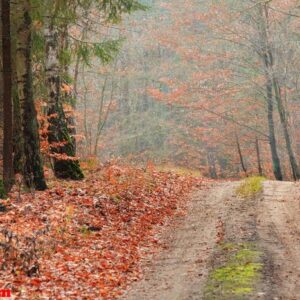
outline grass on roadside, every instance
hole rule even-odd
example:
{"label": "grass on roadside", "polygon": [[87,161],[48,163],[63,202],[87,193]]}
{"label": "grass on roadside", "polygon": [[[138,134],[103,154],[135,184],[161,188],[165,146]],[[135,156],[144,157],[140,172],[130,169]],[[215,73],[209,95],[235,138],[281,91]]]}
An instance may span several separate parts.
{"label": "grass on roadside", "polygon": [[264,177],[256,176],[252,176],[254,177],[250,177],[242,181],[241,185],[238,187],[236,191],[237,195],[242,197],[245,198],[253,197],[263,190],[263,182],[265,179]]}

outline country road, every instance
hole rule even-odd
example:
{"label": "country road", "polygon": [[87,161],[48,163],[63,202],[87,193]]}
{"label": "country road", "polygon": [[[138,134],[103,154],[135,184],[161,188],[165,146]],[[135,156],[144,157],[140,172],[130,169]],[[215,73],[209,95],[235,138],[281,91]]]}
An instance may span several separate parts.
{"label": "country road", "polygon": [[[278,182],[266,181],[263,185],[263,191],[254,199],[244,199],[236,195],[236,190],[240,182],[215,183],[208,189],[195,192],[189,203],[188,213],[175,228],[170,228],[164,233],[162,238],[167,246],[164,251],[145,263],[145,274],[143,280],[134,284],[121,299],[125,300],[207,300],[211,299],[228,300],[240,299],[295,300],[300,299],[300,232],[299,228],[300,220],[300,187],[290,182]],[[238,257],[243,267],[256,266],[258,272],[257,277],[245,271],[246,278],[241,278],[244,270],[236,266],[236,262],[232,262],[232,257]],[[222,280],[217,276],[222,271],[232,270],[232,265],[239,270],[238,274],[227,273]],[[241,254],[249,255],[245,258],[241,258]],[[233,287],[229,279],[232,275]]]}

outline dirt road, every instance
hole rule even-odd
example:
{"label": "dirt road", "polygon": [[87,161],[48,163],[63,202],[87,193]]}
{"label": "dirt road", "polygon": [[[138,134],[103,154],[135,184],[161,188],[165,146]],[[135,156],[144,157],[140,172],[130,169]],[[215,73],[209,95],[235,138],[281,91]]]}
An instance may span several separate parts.
{"label": "dirt road", "polygon": [[300,299],[300,186],[290,182],[278,182],[266,181],[264,184],[264,190],[263,197],[258,206],[257,225],[261,243],[271,259],[273,267],[273,272],[269,274],[271,276],[273,293],[278,299],[289,300]]}
{"label": "dirt road", "polygon": [[[240,183],[236,182],[220,183],[214,184],[207,190],[196,192],[190,201],[187,216],[182,219],[177,227],[166,231],[162,238],[167,245],[166,250],[145,264],[145,275],[142,281],[136,282],[121,299],[128,300],[181,300],[218,299],[222,300],[247,299],[300,300],[300,233],[299,229],[300,219],[300,187],[292,183],[265,181],[263,193],[253,199],[242,199],[236,195],[236,190]],[[240,260],[237,264],[232,258]]]}

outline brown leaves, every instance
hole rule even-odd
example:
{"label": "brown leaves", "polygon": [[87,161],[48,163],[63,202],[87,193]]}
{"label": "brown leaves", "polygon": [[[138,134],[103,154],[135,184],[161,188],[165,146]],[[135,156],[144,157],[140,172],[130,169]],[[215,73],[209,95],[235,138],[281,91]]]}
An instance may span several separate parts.
{"label": "brown leaves", "polygon": [[[21,274],[13,274],[7,271],[0,275],[0,286],[11,281],[21,300],[26,298],[23,290],[30,291],[31,296],[60,299],[78,299],[78,297],[113,299],[123,291],[130,283],[140,277],[140,258],[157,247],[156,233],[167,220],[176,214],[181,214],[185,203],[185,195],[191,188],[193,180],[169,173],[157,173],[152,165],[146,170],[111,164],[96,172],[91,172],[87,179],[81,182],[53,182],[49,184],[54,187],[46,192],[37,192],[34,199],[30,194],[23,194],[20,202],[16,201],[17,193],[11,195],[12,207],[9,212],[0,214],[0,227],[5,227],[23,237],[32,237],[36,231],[43,231],[48,225],[49,231],[39,236],[37,250],[39,270],[39,277],[29,279]],[[24,208],[31,205],[30,210]]]}

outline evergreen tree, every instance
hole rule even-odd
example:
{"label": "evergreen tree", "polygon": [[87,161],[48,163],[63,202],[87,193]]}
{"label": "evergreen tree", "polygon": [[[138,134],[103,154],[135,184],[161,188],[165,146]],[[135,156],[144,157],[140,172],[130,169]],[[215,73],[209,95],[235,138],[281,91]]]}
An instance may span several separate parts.
{"label": "evergreen tree", "polygon": [[43,164],[40,152],[40,148],[38,128],[37,115],[35,108],[33,94],[32,63],[32,55],[31,51],[32,47],[32,32],[31,9],[29,0],[18,0],[16,9],[18,10],[17,43],[16,62],[18,89],[18,94],[20,106],[21,126],[23,150],[24,157],[23,160],[23,172],[25,181],[28,186],[33,186],[38,190],[43,190],[47,188],[45,181],[43,169]]}

